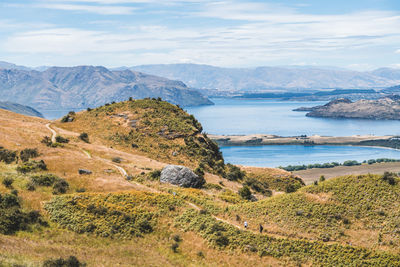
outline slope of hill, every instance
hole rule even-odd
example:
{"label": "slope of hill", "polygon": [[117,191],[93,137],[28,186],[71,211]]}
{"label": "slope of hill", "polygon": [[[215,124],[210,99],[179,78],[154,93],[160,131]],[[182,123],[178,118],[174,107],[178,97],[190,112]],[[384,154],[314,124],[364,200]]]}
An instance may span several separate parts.
{"label": "slope of hill", "polygon": [[335,178],[299,189],[296,193],[283,195],[253,203],[246,203],[232,208],[231,214],[239,214],[243,217],[248,218],[252,225],[267,224],[278,233],[316,240],[334,241],[341,243],[350,243],[354,245],[372,248],[377,247],[398,253],[399,243],[399,221],[398,214],[400,187],[400,179],[394,174],[387,173],[383,175],[370,175],[346,176]]}
{"label": "slope of hill", "polygon": [[[160,182],[157,176],[161,168],[174,159],[166,145],[182,148],[176,156],[183,164],[193,168],[202,160],[210,158],[209,151],[213,146],[206,137],[199,134],[201,127],[195,119],[177,107],[162,101],[146,99],[112,104],[76,114],[70,113],[63,123],[55,123],[41,118],[29,117],[0,109],[0,266],[40,266],[47,260],[76,256],[79,261],[91,266],[311,266],[398,266],[400,262],[398,239],[399,178],[393,174],[342,177],[304,188],[301,181],[282,170],[245,168],[249,175],[232,165],[225,166],[225,174],[212,174],[212,165],[205,170],[206,185],[201,189],[183,188]],[[261,191],[270,189],[268,183],[276,190],[291,184],[291,193],[278,192],[262,195]],[[139,139],[132,148],[130,137]],[[259,223],[264,224],[264,233],[259,232]],[[250,222],[247,230],[242,226],[244,221]],[[257,195],[256,202],[246,192]],[[88,131],[88,137],[81,134],[83,130]],[[91,172],[79,172],[83,169]]]}
{"label": "slope of hill", "polygon": [[184,83],[128,70],[122,71],[111,71],[103,67],[83,66],[77,67],[52,67],[43,72],[12,69],[0,69],[0,98],[3,100],[21,103],[25,103],[36,108],[47,109],[82,108],[97,106],[108,102],[125,100],[131,97],[135,98],[158,97],[175,104],[184,106],[213,104],[210,100],[202,95],[198,92],[187,87]]}
{"label": "slope of hill", "polygon": [[28,106],[21,105],[16,103],[8,102],[4,102],[0,101],[0,109],[3,109],[17,113],[29,116],[34,116],[43,118],[43,116],[41,113],[34,109]]}
{"label": "slope of hill", "polygon": [[266,90],[303,89],[341,88],[346,89],[374,88],[374,89],[387,87],[399,83],[400,77],[394,76],[386,77],[373,73],[352,71],[348,70],[311,67],[295,68],[297,67],[268,67],[246,68],[221,68],[207,65],[185,64],[168,64],[166,65],[144,65],[131,67],[130,69],[164,77],[181,80],[190,86],[196,88],[215,89],[229,91],[257,91]]}
{"label": "slope of hill", "polygon": [[200,164],[203,168],[217,170],[222,169],[224,166],[222,155],[217,145],[204,134],[202,134],[202,126],[193,116],[188,114],[182,109],[164,101],[148,99],[128,101],[106,105],[89,111],[85,111],[70,115],[74,121],[66,123],[60,122],[56,123],[57,127],[75,131],[88,133],[91,142],[97,142],[118,148],[124,151],[138,153],[156,159],[171,163],[188,165],[196,169]]}

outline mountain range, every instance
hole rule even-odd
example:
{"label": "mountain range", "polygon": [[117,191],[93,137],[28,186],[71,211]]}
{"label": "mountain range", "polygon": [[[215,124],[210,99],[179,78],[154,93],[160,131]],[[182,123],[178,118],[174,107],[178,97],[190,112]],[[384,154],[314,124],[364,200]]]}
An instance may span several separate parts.
{"label": "mountain range", "polygon": [[209,99],[201,94],[197,91],[189,88],[182,82],[159,77],[129,70],[113,71],[101,66],[51,67],[43,71],[30,70],[20,66],[13,67],[10,63],[6,68],[0,68],[0,99],[4,101],[10,101],[31,106],[35,108],[43,109],[85,108],[101,105],[109,102],[126,100],[130,97],[136,98],[159,97],[174,104],[185,106],[213,104]]}
{"label": "mountain range", "polygon": [[139,71],[172,79],[181,80],[191,87],[205,89],[215,89],[223,91],[261,91],[265,90],[272,91],[296,91],[330,89],[378,89],[400,84],[400,69],[383,68],[368,72],[361,72],[333,67],[295,66],[271,67],[241,68],[223,68],[206,65],[188,64],[167,64],[165,65],[143,65],[130,67],[131,70]]}

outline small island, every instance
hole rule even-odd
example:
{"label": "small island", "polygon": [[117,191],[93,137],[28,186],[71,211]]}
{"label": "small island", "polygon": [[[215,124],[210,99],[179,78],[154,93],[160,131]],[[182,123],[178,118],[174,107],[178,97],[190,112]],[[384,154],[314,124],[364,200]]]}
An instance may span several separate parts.
{"label": "small island", "polygon": [[342,98],[331,101],[324,105],[313,107],[301,107],[293,111],[309,111],[305,116],[312,117],[339,118],[370,119],[377,120],[400,120],[400,97],[393,95],[374,100],[361,100],[354,102],[346,98]]}

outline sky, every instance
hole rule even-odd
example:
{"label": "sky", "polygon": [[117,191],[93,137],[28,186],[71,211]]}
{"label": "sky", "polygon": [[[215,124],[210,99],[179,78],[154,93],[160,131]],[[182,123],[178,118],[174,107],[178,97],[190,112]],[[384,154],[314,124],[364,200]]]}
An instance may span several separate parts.
{"label": "sky", "polygon": [[0,60],[27,66],[55,65],[60,66],[87,65],[102,65],[107,67],[130,66],[145,64],[191,63],[230,67],[281,66],[291,65],[332,66],[364,71],[382,67],[400,68],[400,0],[284,0],[280,1],[234,0],[211,1],[205,0],[84,0],[0,0]]}

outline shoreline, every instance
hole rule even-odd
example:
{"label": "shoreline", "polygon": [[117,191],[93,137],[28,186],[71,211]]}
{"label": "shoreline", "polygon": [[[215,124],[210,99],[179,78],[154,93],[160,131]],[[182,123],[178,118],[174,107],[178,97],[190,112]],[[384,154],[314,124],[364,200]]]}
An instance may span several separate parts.
{"label": "shoreline", "polygon": [[221,146],[250,146],[273,145],[301,145],[305,146],[324,145],[340,145],[373,147],[397,149],[400,149],[400,137],[393,135],[378,136],[372,135],[364,135],[342,136],[341,137],[335,136],[321,136],[317,135],[309,136],[304,135],[298,136],[291,136],[287,137],[274,135],[262,134],[254,134],[252,135],[208,135],[212,140],[216,142]]}

